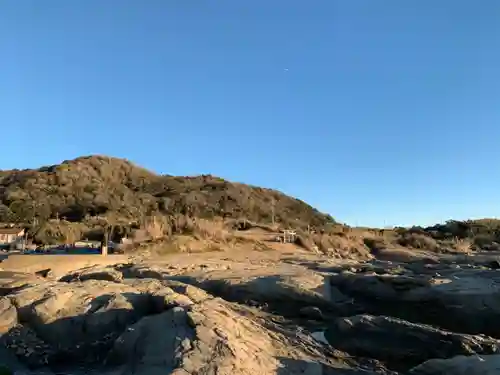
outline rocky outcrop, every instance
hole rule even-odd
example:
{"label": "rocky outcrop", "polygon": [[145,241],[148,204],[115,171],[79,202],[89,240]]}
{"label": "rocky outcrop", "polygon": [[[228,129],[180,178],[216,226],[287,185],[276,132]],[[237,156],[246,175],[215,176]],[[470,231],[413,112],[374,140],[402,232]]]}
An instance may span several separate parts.
{"label": "rocky outcrop", "polygon": [[210,270],[206,269],[201,272],[195,272],[179,274],[170,267],[161,267],[157,265],[140,264],[122,269],[125,281],[146,278],[167,281],[176,281],[195,286],[230,301],[242,303],[253,306],[258,306],[280,314],[296,316],[301,308],[309,306],[315,307],[326,313],[337,315],[341,310],[344,314],[357,312],[346,305],[349,299],[340,293],[334,294],[325,277],[319,274],[301,269],[295,272],[285,271],[279,268],[251,267],[241,269],[235,268]]}
{"label": "rocky outcrop", "polygon": [[451,266],[431,273],[418,273],[413,270],[411,274],[401,275],[388,274],[382,275],[370,272],[364,273],[345,272],[332,276],[330,281],[333,286],[363,305],[366,311],[374,315],[389,315],[412,321],[435,325],[453,331],[475,334],[482,333],[500,338],[500,327],[496,324],[500,310],[500,272],[472,269],[458,269]]}
{"label": "rocky outcrop", "polygon": [[22,290],[23,288],[41,284],[45,284],[46,281],[32,274],[4,271],[0,271],[0,296],[6,295],[18,290]]}
{"label": "rocky outcrop", "polygon": [[338,319],[335,323],[330,325],[325,332],[325,338],[332,346],[354,355],[378,359],[394,363],[400,362],[404,365],[418,364],[432,358],[449,358],[459,355],[490,354],[497,353],[500,349],[500,341],[487,337],[462,334],[446,331],[427,325],[411,323],[400,319],[382,316],[359,315],[351,317]]}
{"label": "rocky outcrop", "polygon": [[[253,319],[241,315],[240,311],[233,309],[231,303],[215,297],[196,287],[177,281],[149,279],[130,279],[123,282],[96,280],[76,281],[71,278],[72,282],[48,282],[17,290],[5,297],[0,304],[3,308],[0,318],[4,318],[5,333],[2,339],[5,346],[20,358],[22,362],[33,368],[71,366],[76,363],[102,367],[102,372],[107,367],[118,368],[122,373],[149,374],[221,374],[248,375],[257,373],[268,374],[280,373],[280,362],[275,355],[276,348],[282,346],[277,336]],[[94,273],[96,278],[101,278],[101,273]]]}
{"label": "rocky outcrop", "polygon": [[121,272],[112,267],[98,267],[91,267],[74,272],[64,276],[60,278],[60,281],[65,282],[70,282],[92,280],[100,280],[116,282],[118,283],[122,281],[123,276]]}
{"label": "rocky outcrop", "polygon": [[[150,297],[124,285],[101,281],[90,280],[85,282],[76,284],[54,283],[50,284],[45,287],[37,286],[14,293],[8,297],[18,309],[20,322],[31,329],[39,339],[51,347],[57,349],[57,361],[71,361],[83,359],[90,360],[99,359],[101,353],[121,331],[149,313],[152,307]],[[81,358],[82,354],[89,358]]]}
{"label": "rocky outcrop", "polygon": [[262,328],[233,312],[217,300],[211,299],[190,308],[175,307],[163,313],[145,318],[130,327],[117,339],[108,359],[108,363],[133,368],[139,373],[150,374],[162,373],[183,374],[228,374],[249,375],[257,373],[268,374],[276,373],[278,362],[274,359],[271,342]]}
{"label": "rocky outcrop", "polygon": [[7,332],[17,324],[17,311],[15,307],[8,298],[2,297],[0,300],[0,334],[3,334]]}
{"label": "rocky outcrop", "polygon": [[498,328],[493,322],[500,309],[498,305],[500,272],[472,264],[455,264],[450,260],[436,265],[423,262],[400,263],[376,261],[360,264],[314,260],[292,259],[289,264],[277,263],[270,258],[253,263],[247,260],[231,263],[228,259],[197,262],[195,258],[186,257],[177,261],[95,266],[74,271],[57,279],[18,273],[4,273],[0,280],[0,327],[2,345],[25,365],[37,371],[48,366],[59,373],[81,374],[78,369],[93,370],[103,374],[244,375],[250,374],[277,375],[307,374],[311,375],[364,374],[404,375],[489,374],[495,371],[499,349]]}
{"label": "rocky outcrop", "polygon": [[411,375],[496,375],[500,373],[500,355],[481,356],[461,356],[449,359],[432,359],[412,369],[409,373]]}

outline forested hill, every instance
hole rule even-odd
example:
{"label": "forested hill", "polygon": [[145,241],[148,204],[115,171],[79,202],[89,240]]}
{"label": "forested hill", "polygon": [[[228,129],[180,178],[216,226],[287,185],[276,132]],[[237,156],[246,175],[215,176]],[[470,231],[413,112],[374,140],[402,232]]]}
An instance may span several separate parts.
{"label": "forested hill", "polygon": [[126,160],[103,156],[89,156],[66,161],[61,164],[37,169],[0,171],[0,221],[31,223],[34,219],[39,222],[49,219],[62,218],[74,222],[81,221],[90,216],[100,216],[117,218],[136,219],[157,213],[166,214],[182,214],[194,217],[210,218],[215,216],[235,218],[243,218],[257,222],[270,223],[274,212],[274,221],[303,228],[308,226],[322,227],[335,222],[330,216],[321,213],[303,201],[285,195],[277,191],[228,181],[208,174],[194,177],[157,175]]}

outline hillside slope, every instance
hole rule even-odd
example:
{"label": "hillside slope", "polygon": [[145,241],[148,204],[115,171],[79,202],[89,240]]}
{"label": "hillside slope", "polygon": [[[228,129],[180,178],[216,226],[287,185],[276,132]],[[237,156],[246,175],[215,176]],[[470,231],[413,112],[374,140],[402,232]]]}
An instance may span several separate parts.
{"label": "hillside slope", "polygon": [[102,156],[89,156],[34,170],[20,170],[0,171],[0,221],[13,221],[26,223],[41,222],[51,219],[62,218],[72,222],[79,222],[90,216],[118,217],[135,220],[158,213],[165,214],[179,214],[203,218],[221,217],[238,219],[242,218],[262,223],[271,223],[274,210],[274,220],[285,226],[291,225],[300,228],[311,226],[321,228],[336,223],[331,217],[321,213],[304,202],[276,191],[228,181],[209,175],[189,177],[156,175],[125,160]]}
{"label": "hillside slope", "polygon": [[[37,169],[0,171],[0,223],[14,222],[27,227],[37,243],[70,243],[83,237],[92,238],[102,238],[103,227],[109,223],[116,229],[114,233],[117,238],[129,234],[138,229],[148,229],[145,238],[158,238],[172,234],[207,235],[227,229],[227,224],[243,219],[261,225],[268,226],[274,222],[281,228],[294,228],[300,235],[300,245],[308,249],[317,248],[321,251],[338,254],[340,249],[342,254],[377,252],[386,249],[404,249],[438,252],[469,252],[473,250],[500,250],[500,221],[493,219],[453,221],[425,228],[418,227],[381,230],[374,228],[354,228],[338,223],[330,216],[320,212],[304,202],[274,190],[232,182],[210,175],[188,177],[182,176],[157,175],[126,160],[103,156],[87,156],[64,162],[60,164]],[[316,233],[308,234],[310,228]]]}

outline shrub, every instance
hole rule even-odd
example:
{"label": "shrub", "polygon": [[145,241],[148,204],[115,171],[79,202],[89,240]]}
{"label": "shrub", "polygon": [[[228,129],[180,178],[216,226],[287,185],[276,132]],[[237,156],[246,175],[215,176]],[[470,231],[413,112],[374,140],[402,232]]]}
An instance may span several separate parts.
{"label": "shrub", "polygon": [[401,246],[414,248],[419,249],[434,250],[432,251],[438,250],[439,246],[436,240],[432,238],[422,234],[416,233],[404,233],[398,240],[398,242]]}
{"label": "shrub", "polygon": [[34,242],[44,244],[48,244],[52,245],[65,243],[66,245],[82,239],[84,233],[89,232],[90,229],[83,223],[73,223],[62,220],[50,220],[43,224],[36,232],[34,236]]}
{"label": "shrub", "polygon": [[364,244],[369,248],[372,254],[376,254],[381,250],[387,248],[387,243],[384,238],[380,237],[365,237],[363,240]]}
{"label": "shrub", "polygon": [[475,246],[480,249],[485,249],[491,245],[494,242],[495,238],[488,234],[480,234],[476,236],[475,236],[473,240]]}

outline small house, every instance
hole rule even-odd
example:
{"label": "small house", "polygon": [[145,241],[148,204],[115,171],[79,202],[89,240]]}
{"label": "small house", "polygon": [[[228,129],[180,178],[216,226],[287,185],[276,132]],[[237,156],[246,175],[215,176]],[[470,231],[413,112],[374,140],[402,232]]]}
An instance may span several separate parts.
{"label": "small house", "polygon": [[15,246],[19,244],[23,241],[25,234],[25,229],[16,227],[8,227],[4,228],[0,228],[0,247],[8,247]]}

